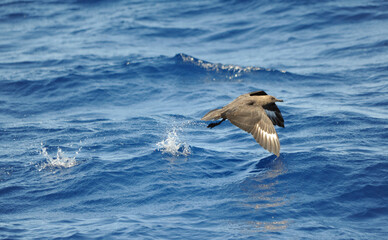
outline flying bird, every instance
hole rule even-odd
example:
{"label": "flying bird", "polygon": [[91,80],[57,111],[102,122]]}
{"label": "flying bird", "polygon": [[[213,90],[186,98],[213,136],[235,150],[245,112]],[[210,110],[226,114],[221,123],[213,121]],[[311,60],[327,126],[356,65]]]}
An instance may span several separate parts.
{"label": "flying bird", "polygon": [[256,91],[250,93],[244,94],[238,97],[233,101],[220,109],[214,109],[207,113],[201,120],[208,121],[221,119],[220,121],[208,124],[207,128],[212,128],[222,123],[223,121],[228,120],[236,126],[247,132],[252,134],[255,139],[262,147],[278,156],[280,155],[280,142],[276,131],[273,125],[276,125],[284,128],[284,120],[280,111],[275,102],[283,102],[283,101],[267,94],[265,91]]}

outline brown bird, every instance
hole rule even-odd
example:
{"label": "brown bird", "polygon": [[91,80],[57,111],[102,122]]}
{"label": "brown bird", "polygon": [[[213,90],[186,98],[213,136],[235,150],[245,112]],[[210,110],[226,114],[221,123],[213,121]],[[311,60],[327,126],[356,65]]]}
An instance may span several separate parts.
{"label": "brown bird", "polygon": [[233,101],[220,109],[215,109],[207,113],[201,120],[207,121],[223,119],[215,123],[211,123],[206,127],[212,128],[220,124],[227,119],[233,124],[247,132],[252,134],[256,141],[265,149],[279,156],[280,152],[280,142],[276,131],[273,125],[277,125],[284,128],[284,120],[280,111],[275,103],[276,102],[283,102],[283,100],[277,99],[275,97],[268,95],[263,91],[256,91],[239,96]]}

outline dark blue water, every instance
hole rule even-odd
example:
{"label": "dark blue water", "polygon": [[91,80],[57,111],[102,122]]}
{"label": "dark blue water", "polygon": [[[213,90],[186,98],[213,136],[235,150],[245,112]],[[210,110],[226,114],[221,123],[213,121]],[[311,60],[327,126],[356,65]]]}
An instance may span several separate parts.
{"label": "dark blue water", "polygon": [[[28,1],[2,0],[0,6],[0,237],[4,239],[385,239],[388,233],[388,4],[384,1],[162,1]],[[210,130],[200,118],[211,109],[223,106],[239,95],[260,89],[285,101],[278,104],[285,120],[285,128],[276,128],[282,145],[279,158],[262,149],[251,136],[228,122]]]}

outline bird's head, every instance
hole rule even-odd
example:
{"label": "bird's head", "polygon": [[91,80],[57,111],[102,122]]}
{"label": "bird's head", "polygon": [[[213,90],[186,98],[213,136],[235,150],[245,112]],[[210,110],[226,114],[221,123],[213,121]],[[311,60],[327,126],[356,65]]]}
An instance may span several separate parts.
{"label": "bird's head", "polygon": [[283,102],[283,100],[275,98],[274,96],[268,95],[264,95],[266,96],[261,96],[265,103],[266,104],[278,102]]}

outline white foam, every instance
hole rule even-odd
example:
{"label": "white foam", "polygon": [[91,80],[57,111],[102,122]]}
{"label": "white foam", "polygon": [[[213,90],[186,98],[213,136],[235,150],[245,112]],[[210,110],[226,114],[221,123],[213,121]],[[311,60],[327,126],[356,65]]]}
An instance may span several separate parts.
{"label": "white foam", "polygon": [[166,139],[161,141],[156,144],[157,146],[159,151],[162,151],[162,153],[166,153],[170,154],[174,156],[178,156],[180,155],[187,156],[191,154],[191,150],[188,144],[180,140],[177,133],[178,130],[174,127],[171,131],[168,132],[167,137]]}
{"label": "white foam", "polygon": [[67,157],[60,147],[58,147],[57,152],[55,157],[50,156],[45,146],[44,148],[42,143],[41,153],[46,159],[46,161],[42,163],[36,165],[39,171],[41,171],[47,168],[51,169],[56,168],[69,168],[74,166],[78,164],[77,160],[76,162],[76,157],[80,151],[82,147],[80,147],[73,157]]}

